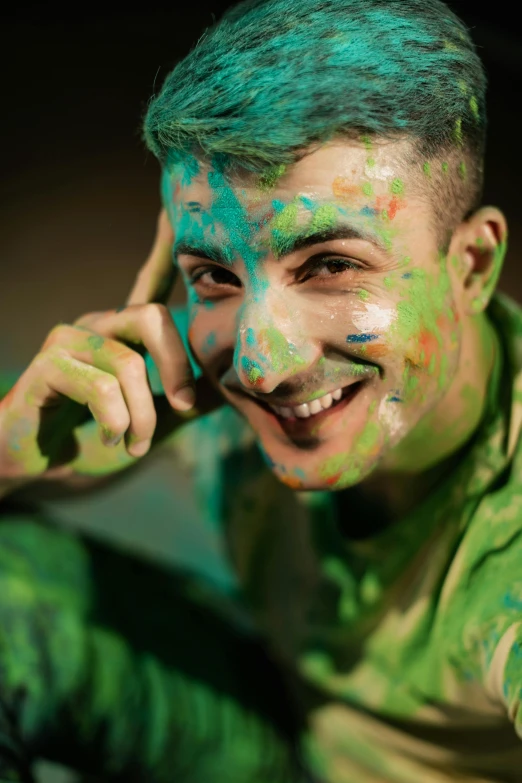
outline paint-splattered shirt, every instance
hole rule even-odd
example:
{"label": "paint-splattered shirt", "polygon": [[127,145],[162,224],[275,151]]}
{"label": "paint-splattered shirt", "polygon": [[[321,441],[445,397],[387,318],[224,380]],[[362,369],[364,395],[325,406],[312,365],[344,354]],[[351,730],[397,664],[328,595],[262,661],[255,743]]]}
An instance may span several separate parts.
{"label": "paint-splattered shirt", "polygon": [[423,503],[398,524],[364,541],[347,542],[338,531],[333,493],[295,493],[277,481],[263,462],[251,435],[233,411],[226,408],[181,430],[174,444],[191,480],[204,518],[222,530],[238,580],[249,607],[277,654],[291,665],[299,675],[298,695],[309,712],[310,730],[304,746],[311,766],[328,783],[445,783],[456,781],[522,781],[522,447],[519,440],[522,417],[522,310],[504,297],[496,297],[488,310],[502,344],[490,382],[486,412],[459,465]]}
{"label": "paint-splattered shirt", "polygon": [[502,345],[490,383],[486,414],[456,471],[402,522],[364,541],[348,543],[339,532],[334,493],[295,493],[278,481],[263,462],[250,430],[233,410],[225,408],[187,426],[176,435],[171,447],[195,503],[183,522],[210,525],[223,542],[231,577],[221,591],[195,591],[191,583],[92,541],[79,539],[30,514],[4,511],[0,519],[0,781],[31,781],[32,760],[41,756],[121,782],[290,783],[301,779],[289,750],[292,720],[279,720],[285,691],[250,630],[259,629],[292,676],[287,680],[310,723],[303,735],[303,755],[322,783],[478,783],[522,780],[522,446],[518,443],[522,421],[522,310],[499,296],[489,309]]}

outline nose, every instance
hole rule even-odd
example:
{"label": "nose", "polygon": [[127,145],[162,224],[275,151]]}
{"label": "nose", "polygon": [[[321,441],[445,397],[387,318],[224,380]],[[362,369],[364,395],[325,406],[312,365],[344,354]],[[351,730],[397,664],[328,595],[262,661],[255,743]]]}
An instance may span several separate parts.
{"label": "nose", "polygon": [[234,354],[234,367],[238,378],[245,388],[267,394],[273,391],[278,385],[299,373],[304,372],[319,359],[319,350],[304,334],[303,322],[298,313],[290,314],[288,305],[276,300],[269,307],[266,296],[262,306],[257,302],[252,302],[243,306],[238,314],[237,336]]}

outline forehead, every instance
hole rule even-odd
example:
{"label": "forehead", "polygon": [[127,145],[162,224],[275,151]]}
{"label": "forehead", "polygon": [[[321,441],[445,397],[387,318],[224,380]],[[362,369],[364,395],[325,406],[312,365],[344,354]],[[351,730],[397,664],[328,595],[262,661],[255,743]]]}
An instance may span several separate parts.
{"label": "forehead", "polygon": [[[376,144],[351,142],[333,142],[322,146],[291,165],[272,168],[260,175],[247,172],[237,173],[231,176],[221,175],[211,164],[190,158],[170,166],[165,173],[170,189],[170,198],[178,203],[196,201],[206,208],[210,208],[218,193],[231,188],[246,206],[253,197],[255,203],[268,199],[279,198],[286,201],[298,195],[307,195],[311,198],[338,200],[349,200],[349,196],[363,198],[372,192],[377,194],[387,191],[394,182],[399,181],[398,188],[406,184],[412,197],[415,180],[411,167],[404,161],[408,158],[409,142],[396,141]],[[372,186],[365,189],[365,182]]]}
{"label": "forehead", "polygon": [[406,141],[369,143],[343,141],[326,144],[307,154],[294,164],[270,169],[261,174],[246,172],[226,175],[216,166],[190,158],[171,166],[164,174],[164,198],[179,240],[191,237],[212,235],[225,241],[239,242],[268,241],[273,232],[286,234],[312,226],[315,232],[321,223],[324,227],[348,223],[361,232],[379,238],[378,244],[396,253],[410,253],[412,242],[426,251],[434,240],[432,209],[411,162],[412,157],[410,143]]}

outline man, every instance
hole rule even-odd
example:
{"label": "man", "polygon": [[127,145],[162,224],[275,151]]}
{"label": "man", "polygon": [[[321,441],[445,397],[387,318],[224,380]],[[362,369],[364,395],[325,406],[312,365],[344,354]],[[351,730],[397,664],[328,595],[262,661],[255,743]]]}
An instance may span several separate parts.
{"label": "man", "polygon": [[[170,435],[169,445],[193,486],[204,518],[220,527],[240,584],[239,597],[262,641],[236,639],[194,620],[184,641],[174,635],[165,648],[164,667],[152,656],[154,675],[133,652],[138,624],[120,624],[116,655],[85,664],[85,638],[110,624],[80,602],[79,573],[93,591],[81,554],[71,555],[70,601],[51,601],[57,578],[38,565],[49,531],[32,526],[16,580],[9,574],[16,523],[6,526],[6,608],[17,600],[31,574],[31,601],[25,599],[23,627],[3,640],[6,722],[17,743],[33,754],[61,757],[55,748],[66,729],[77,754],[92,741],[101,754],[98,769],[113,777],[144,780],[300,780],[302,762],[318,779],[335,783],[519,781],[522,775],[522,586],[519,457],[522,316],[517,305],[494,293],[506,247],[507,223],[497,207],[481,207],[485,77],[466,29],[442,2],[420,0],[269,0],[234,7],[174,70],[151,103],[145,121],[145,139],[162,164],[163,212],[157,240],[125,310],[90,314],[73,326],[59,326],[2,404],[2,486],[5,494],[39,477],[64,484],[110,475],[147,453],[155,439]],[[53,710],[47,704],[44,677],[33,688],[27,672],[41,668],[13,663],[20,646],[31,661],[40,580],[53,586],[50,599],[58,628],[65,612],[75,632],[63,630],[52,644],[34,642],[53,674]],[[166,296],[172,279],[170,248],[189,293],[186,342],[198,378],[195,392],[188,355],[165,307],[152,303]],[[298,711],[278,723],[267,669],[259,689],[260,650],[266,643]],[[181,742],[173,705],[185,692],[186,704],[197,705],[197,684],[207,663],[200,718]],[[145,364],[135,346],[144,346],[162,381],[164,402],[153,406]],[[127,704],[138,705],[157,732],[121,720]],[[180,428],[180,421],[216,407],[211,389],[228,404]],[[74,638],[75,665],[67,669],[58,652]],[[185,661],[187,649],[204,650],[193,672]],[[174,602],[178,628],[186,622],[182,607]],[[224,685],[215,686],[209,673],[215,666]],[[93,419],[82,424],[82,406],[88,405]],[[107,698],[95,685],[107,677]],[[234,726],[235,747],[222,726]],[[299,760],[292,754],[299,733]]]}

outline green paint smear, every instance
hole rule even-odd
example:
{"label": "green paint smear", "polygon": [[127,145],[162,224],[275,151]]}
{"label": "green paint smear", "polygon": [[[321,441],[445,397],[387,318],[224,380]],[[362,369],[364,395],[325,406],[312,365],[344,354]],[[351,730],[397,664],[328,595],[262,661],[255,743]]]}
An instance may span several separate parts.
{"label": "green paint smear", "polygon": [[312,221],[308,233],[311,234],[331,228],[336,224],[338,217],[338,211],[335,206],[326,204],[328,205],[323,205],[317,208],[313,215]]}
{"label": "green paint smear", "polygon": [[480,120],[479,119],[479,109],[478,102],[475,96],[470,97],[469,105],[471,110],[476,121]]}
{"label": "green paint smear", "polygon": [[392,181],[390,189],[394,195],[404,195],[404,182],[399,178],[397,178]]}
{"label": "green paint smear", "polygon": [[98,335],[90,335],[87,341],[88,345],[92,348],[93,351],[99,351],[103,346],[106,340],[102,336]]}
{"label": "green paint smear", "polygon": [[279,180],[284,174],[287,168],[286,164],[281,164],[281,165],[270,168],[260,176],[258,183],[259,189],[265,192],[273,189]]}
{"label": "green paint smear", "polygon": [[262,380],[264,376],[262,372],[259,368],[254,366],[249,370],[248,374],[249,382],[255,384],[258,380]]}
{"label": "green paint smear", "polygon": [[368,291],[363,289],[359,291],[357,295],[359,299],[363,301],[367,301],[370,297],[370,295]]}
{"label": "green paint smear", "polygon": [[463,141],[462,126],[462,119],[458,118],[455,123],[454,136],[455,141],[457,145],[462,146]]}
{"label": "green paint smear", "polygon": [[423,171],[426,176],[426,177],[431,178],[431,167],[429,162],[425,162],[423,165]]}
{"label": "green paint smear", "polygon": [[293,368],[296,372],[305,362],[297,353],[292,350],[283,334],[279,330],[274,327],[269,327],[264,330],[263,337],[267,347],[268,353],[267,359],[271,362],[274,372],[283,372]]}
{"label": "green paint smear", "polygon": [[363,184],[361,188],[364,195],[368,197],[372,196],[374,193],[373,187],[371,183],[368,182]]}

